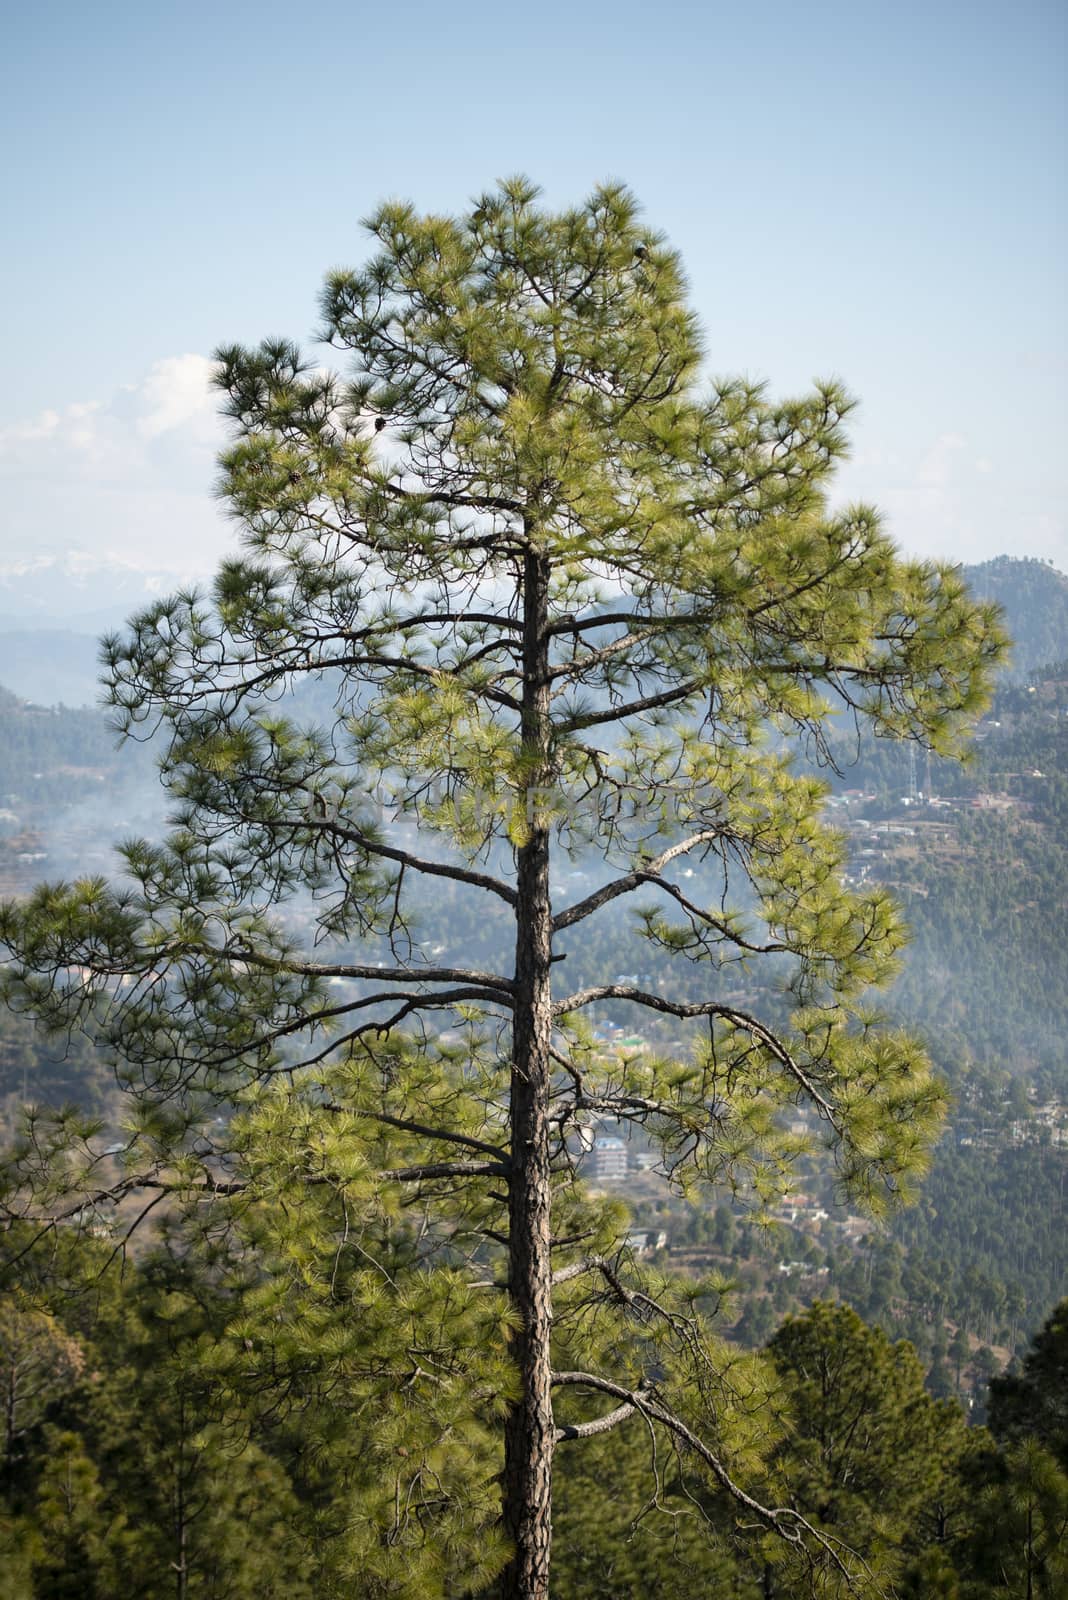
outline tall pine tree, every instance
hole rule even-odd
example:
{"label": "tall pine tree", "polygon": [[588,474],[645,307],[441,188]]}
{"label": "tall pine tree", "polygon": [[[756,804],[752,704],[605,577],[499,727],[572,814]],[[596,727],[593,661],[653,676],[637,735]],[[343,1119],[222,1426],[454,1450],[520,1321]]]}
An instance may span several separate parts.
{"label": "tall pine tree", "polygon": [[[217,377],[235,433],[219,485],[246,543],[206,596],[185,592],[150,607],[105,648],[107,692],[126,733],[158,733],[175,822],[164,844],[127,843],[124,884],[54,884],[3,916],[12,998],[58,1028],[81,1022],[114,1054],[131,1101],[131,1141],[117,1181],[101,1179],[91,1131],[37,1120],[15,1178],[36,1181],[39,1218],[173,1197],[220,1217],[252,1207],[258,1186],[331,1197],[332,1221],[284,1239],[279,1259],[319,1308],[292,1337],[340,1338],[325,1309],[346,1292],[380,1309],[396,1293],[392,1404],[447,1412],[449,1384],[503,1418],[504,1596],[548,1594],[553,1450],[639,1416],[665,1427],[745,1516],[826,1557],[804,1519],[744,1494],[755,1380],[706,1338],[676,1290],[638,1285],[600,1216],[572,1188],[577,1136],[597,1120],[638,1124],[680,1186],[728,1180],[760,1198],[776,1191],[796,1150],[781,1113],[803,1104],[834,1150],[845,1183],[872,1203],[901,1191],[921,1165],[943,1103],[918,1044],[878,1026],[864,996],[893,973],[903,929],[885,892],[844,886],[845,845],[823,820],[824,785],[790,761],[798,742],[820,755],[833,713],[951,754],[980,705],[1002,641],[992,609],[972,602],[954,570],[900,559],[870,506],[831,507],[827,495],[851,402],[836,382],[780,403],[747,381],[701,382],[702,347],[677,257],[615,185],[561,214],[539,208],[534,187],[516,179],[455,219],[389,203],[369,221],[376,251],[361,271],[332,273],[322,294],[323,336],[345,362],[339,376],[284,341],[220,351]],[[658,980],[582,971],[590,926],[623,901],[657,956],[676,957]],[[668,1057],[607,1055],[596,1043],[589,1011],[604,1004],[672,1022],[685,1042]],[[413,1299],[389,1268],[399,1218],[438,1292],[425,1349],[410,1328]],[[480,1324],[491,1351],[487,1371],[462,1378],[440,1340]],[[456,1497],[432,1491],[441,1455],[412,1488],[424,1526]],[[567,859],[599,862],[598,886],[569,897],[556,880]],[[454,948],[465,919],[483,956]],[[231,1123],[212,1121],[217,1104],[246,1106]],[[740,1392],[736,1431],[721,1422]]]}

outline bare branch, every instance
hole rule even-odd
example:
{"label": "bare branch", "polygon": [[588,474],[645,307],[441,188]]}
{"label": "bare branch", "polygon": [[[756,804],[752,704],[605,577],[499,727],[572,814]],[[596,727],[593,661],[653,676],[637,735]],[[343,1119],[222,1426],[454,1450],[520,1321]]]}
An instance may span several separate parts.
{"label": "bare branch", "polygon": [[413,967],[386,968],[372,965],[304,962],[278,955],[270,956],[238,946],[226,951],[234,960],[251,964],[269,970],[316,977],[339,977],[383,982],[442,983],[458,982],[510,994],[514,988],[513,981],[499,975],[455,968]]}
{"label": "bare branch", "polygon": [[508,1176],[510,1169],[506,1162],[498,1160],[485,1162],[469,1161],[430,1163],[380,1171],[377,1176],[384,1180],[404,1182],[459,1177],[488,1176]]}
{"label": "bare branch", "polygon": [[[662,1424],[694,1451],[726,1493],[747,1512],[789,1544],[811,1556],[805,1541],[806,1535],[822,1549],[853,1591],[857,1592],[856,1576],[844,1562],[838,1550],[848,1548],[814,1527],[801,1513],[790,1507],[767,1508],[735,1482],[720,1459],[691,1428],[659,1399],[643,1388],[632,1390],[590,1372],[553,1372],[551,1381],[554,1386],[580,1386],[604,1393],[622,1402],[624,1406]],[[870,1571],[862,1561],[867,1578],[871,1578]]]}
{"label": "bare branch", "polygon": [[358,828],[329,818],[309,817],[308,823],[333,837],[355,845],[371,854],[391,860],[425,875],[440,876],[492,892],[511,906],[516,903],[516,892],[506,883],[489,874],[447,863],[433,861],[371,837]]}
{"label": "bare branch", "polygon": [[694,612],[657,616],[625,611],[598,614],[585,618],[569,618],[551,625],[547,631],[549,636],[577,634],[593,629],[611,626],[633,627],[636,621],[649,631],[655,630],[706,626],[718,620],[716,612]]}
{"label": "bare branch", "polygon": [[642,712],[668,706],[691,698],[703,687],[695,680],[688,680],[682,684],[670,689],[597,712],[579,713],[562,719],[561,730],[568,733],[600,724],[617,722]]}
{"label": "bare branch", "polygon": [[600,1258],[589,1258],[571,1264],[554,1272],[551,1280],[554,1287],[574,1279],[596,1269]]}
{"label": "bare branch", "polygon": [[584,919],[598,910],[604,905],[648,882],[657,882],[664,868],[673,860],[717,838],[722,830],[718,828],[704,829],[669,847],[642,867],[618,878],[596,890],[584,899],[558,914],[553,921],[554,933]]}
{"label": "bare branch", "polygon": [[626,1402],[614,1410],[594,1420],[584,1423],[559,1426],[554,1431],[554,1442],[559,1443],[592,1437],[608,1431],[634,1414],[638,1408],[632,1403]]}
{"label": "bare branch", "polygon": [[522,634],[522,623],[517,619],[504,614],[449,610],[443,611],[418,613],[404,617],[375,620],[362,629],[339,629],[335,634],[315,636],[321,638],[337,637],[352,642],[361,642],[366,638],[414,629],[453,625],[498,627]]}
{"label": "bare branch", "polygon": [[[520,502],[502,496],[486,495],[464,495],[431,489],[409,490],[392,480],[379,481],[378,486],[393,498],[428,505],[440,504],[453,509],[494,510],[518,516],[522,514],[524,508]],[[467,541],[466,548],[476,548],[485,543],[485,539]]]}
{"label": "bare branch", "polygon": [[554,1015],[558,1016],[571,1013],[601,999],[620,999],[683,1019],[706,1017],[720,1017],[765,1046],[812,1100],[819,1112],[838,1132],[842,1130],[835,1110],[796,1061],[789,1050],[767,1026],[747,1013],[720,1002],[677,1002],[627,985],[610,984],[592,987],[576,992],[553,1005]]}

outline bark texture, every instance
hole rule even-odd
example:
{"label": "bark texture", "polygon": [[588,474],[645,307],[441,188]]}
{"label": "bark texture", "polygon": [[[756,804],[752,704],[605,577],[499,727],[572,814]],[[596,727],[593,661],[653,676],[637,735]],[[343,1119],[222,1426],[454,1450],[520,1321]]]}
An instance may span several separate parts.
{"label": "bark texture", "polygon": [[524,660],[523,739],[527,768],[527,837],[517,856],[515,1002],[510,1091],[512,1141],[510,1186],[509,1283],[512,1302],[522,1321],[513,1346],[523,1391],[506,1424],[503,1516],[515,1550],[501,1584],[505,1600],[545,1600],[549,1593],[552,1464],[554,1439],[551,1381],[551,1201],[549,1129],[552,913],[549,886],[550,834],[543,800],[551,775],[547,625],[549,562],[534,552],[526,557],[524,580]]}

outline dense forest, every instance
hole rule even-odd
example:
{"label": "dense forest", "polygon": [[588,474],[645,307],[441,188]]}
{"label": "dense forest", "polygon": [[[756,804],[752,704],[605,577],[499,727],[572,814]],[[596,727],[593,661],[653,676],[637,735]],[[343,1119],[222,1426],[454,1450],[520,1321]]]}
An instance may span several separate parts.
{"label": "dense forest", "polygon": [[[171,1600],[256,1600],[260,1597],[494,1595],[476,1576],[493,1537],[459,1523],[444,1542],[434,1498],[499,1469],[488,1432],[449,1441],[447,1430],[424,1455],[394,1413],[373,1321],[357,1327],[328,1349],[306,1337],[302,1360],[281,1326],[272,1341],[255,1303],[254,1260],[172,1238],[115,1271],[108,1240],[57,1240],[42,1281],[28,1256],[8,1269],[0,1299],[0,1367],[6,1400],[0,1487],[0,1559],[6,1600]],[[827,1541],[859,1554],[884,1593],[982,1600],[1017,1594],[1056,1600],[1068,1578],[1063,1528],[1068,1511],[1068,1301],[1055,1308],[1014,1376],[981,1386],[986,1426],[972,1425],[957,1400],[930,1395],[915,1351],[842,1306],[819,1301],[782,1324],[758,1358],[774,1404],[747,1448],[750,1475],[765,1495],[805,1505]],[[812,1593],[789,1550],[736,1525],[672,1441],[650,1423],[560,1453],[555,1513],[558,1593],[573,1600],[611,1600],[653,1593],[682,1600],[712,1592],[752,1600]],[[753,1386],[754,1373],[738,1369],[735,1383]]]}

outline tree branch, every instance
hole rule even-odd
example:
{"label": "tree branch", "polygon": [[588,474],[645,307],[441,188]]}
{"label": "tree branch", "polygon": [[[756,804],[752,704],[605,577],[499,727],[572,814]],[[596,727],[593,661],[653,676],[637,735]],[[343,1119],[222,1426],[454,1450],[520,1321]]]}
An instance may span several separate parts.
{"label": "tree branch", "polygon": [[502,1160],[482,1162],[466,1161],[431,1163],[380,1171],[377,1175],[381,1179],[400,1182],[417,1181],[455,1177],[466,1177],[490,1175],[508,1177],[510,1166]]}
{"label": "tree branch", "polygon": [[333,837],[358,846],[369,853],[395,862],[423,874],[444,877],[492,892],[510,905],[516,904],[516,892],[508,884],[491,875],[451,864],[432,861],[370,837],[360,829],[330,818],[308,817],[308,823]]}
{"label": "tree branch", "polygon": [[612,1411],[594,1420],[585,1423],[558,1426],[554,1432],[554,1442],[559,1443],[592,1437],[608,1431],[634,1414],[638,1408],[634,1403],[625,1402]]}
{"label": "tree branch", "polygon": [[604,905],[650,881],[658,881],[663,868],[673,860],[706,843],[713,841],[722,832],[718,827],[703,830],[673,845],[651,860],[647,865],[604,885],[579,902],[558,914],[553,921],[554,933],[584,919],[598,910]]}
{"label": "tree branch", "polygon": [[596,628],[612,626],[623,626],[632,627],[636,622],[650,631],[680,627],[709,625],[719,618],[716,612],[700,612],[655,616],[645,615],[638,611],[620,611],[599,614],[586,618],[570,618],[553,624],[546,630],[549,637],[560,635],[581,633]]}
{"label": "tree branch", "polygon": [[553,1006],[554,1015],[560,1016],[582,1008],[595,1001],[603,999],[620,999],[683,1019],[719,1016],[765,1046],[773,1056],[795,1079],[816,1106],[820,1113],[837,1131],[841,1131],[840,1122],[833,1108],[808,1077],[787,1048],[767,1026],[748,1014],[719,1002],[677,1002],[625,985],[612,984],[592,987],[576,992]]}
{"label": "tree branch", "polygon": [[[553,1372],[551,1381],[554,1386],[580,1386],[604,1393],[622,1402],[619,1413],[626,1407],[660,1423],[691,1448],[708,1468],[719,1485],[736,1503],[787,1543],[812,1557],[805,1541],[806,1534],[821,1548],[846,1581],[852,1591],[857,1592],[856,1578],[835,1548],[847,1549],[841,1542],[815,1528],[802,1514],[790,1507],[767,1508],[738,1485],[717,1456],[691,1428],[659,1399],[643,1388],[632,1390],[590,1372]],[[857,1556],[868,1578],[873,1577],[865,1563]],[[614,1420],[625,1420],[617,1413],[610,1414]]]}
{"label": "tree branch", "polygon": [[562,719],[559,731],[569,733],[596,725],[621,721],[633,715],[677,703],[693,697],[702,687],[696,680],[689,680],[683,684],[667,690],[597,712],[581,713]]}
{"label": "tree branch", "polygon": [[239,946],[221,952],[239,962],[245,962],[269,970],[316,977],[340,977],[384,982],[443,983],[459,982],[509,994],[515,989],[513,981],[498,975],[463,969],[398,967],[386,968],[371,965],[318,963],[297,961],[281,956],[268,956]]}
{"label": "tree branch", "polygon": [[[450,1130],[438,1129],[381,1111],[358,1109],[355,1114],[429,1139],[451,1142],[473,1150],[480,1151],[500,1161],[506,1161],[506,1152],[493,1144]],[[347,1114],[350,1108],[328,1102],[325,1109]]]}

